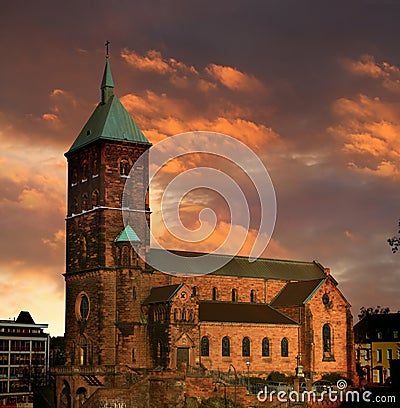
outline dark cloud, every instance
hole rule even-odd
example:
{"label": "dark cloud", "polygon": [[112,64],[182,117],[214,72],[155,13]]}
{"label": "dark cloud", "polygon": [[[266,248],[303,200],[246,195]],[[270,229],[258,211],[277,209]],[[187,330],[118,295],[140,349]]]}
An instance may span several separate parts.
{"label": "dark cloud", "polygon": [[[6,287],[11,293],[30,272],[33,283],[42,272],[52,289],[51,301],[62,303],[63,241],[65,194],[65,162],[62,156],[77,135],[99,99],[99,89],[104,63],[104,41],[111,40],[111,61],[116,91],[140,126],[154,142],[178,132],[196,129],[225,132],[245,142],[262,158],[271,175],[277,193],[278,215],[273,244],[267,254],[305,260],[316,259],[330,268],[356,312],[360,306],[390,306],[396,311],[397,281],[396,263],[398,256],[392,254],[385,240],[396,232],[398,213],[399,151],[397,131],[400,127],[398,76],[399,4],[391,1],[274,1],[242,0],[189,2],[183,0],[148,2],[72,1],[65,5],[43,0],[35,2],[14,1],[2,6],[0,45],[2,52],[0,115],[0,211],[2,275],[9,285],[0,285],[3,299]],[[145,70],[126,59],[127,53],[143,60],[151,51],[167,64],[167,71]],[[208,201],[222,217],[223,229],[226,225],[226,210],[219,197],[213,196]],[[258,210],[255,191],[248,189],[248,200],[253,213]],[[39,321],[56,321],[36,304],[31,295],[32,304],[40,309]],[[2,310],[3,317],[19,312]],[[236,174],[241,184],[246,185],[245,179]],[[185,222],[190,224],[189,213],[185,212]],[[197,203],[204,196],[191,197]],[[29,287],[23,294],[29,299]]]}

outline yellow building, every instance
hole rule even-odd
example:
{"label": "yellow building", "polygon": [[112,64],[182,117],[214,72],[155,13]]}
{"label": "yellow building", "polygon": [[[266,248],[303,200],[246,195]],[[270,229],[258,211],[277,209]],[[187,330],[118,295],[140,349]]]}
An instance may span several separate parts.
{"label": "yellow building", "polygon": [[391,375],[390,368],[390,364],[391,360],[400,360],[400,313],[389,313],[383,314],[367,315],[354,326],[354,330],[357,368],[359,374],[367,383],[384,384]]}

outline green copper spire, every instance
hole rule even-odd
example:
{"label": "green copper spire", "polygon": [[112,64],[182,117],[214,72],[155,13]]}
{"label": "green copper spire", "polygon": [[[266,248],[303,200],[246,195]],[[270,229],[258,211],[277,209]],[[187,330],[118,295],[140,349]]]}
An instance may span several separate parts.
{"label": "green copper spire", "polygon": [[150,143],[126,110],[118,98],[114,94],[114,84],[111,72],[108,55],[107,54],[105,67],[101,85],[101,100],[74,142],[66,155],[100,139],[115,141],[120,141],[150,145]]}
{"label": "green copper spire", "polygon": [[113,96],[114,83],[113,80],[110,66],[109,62],[109,58],[107,55],[106,59],[106,63],[102,81],[101,86],[101,101],[103,104],[107,103],[111,96]]}

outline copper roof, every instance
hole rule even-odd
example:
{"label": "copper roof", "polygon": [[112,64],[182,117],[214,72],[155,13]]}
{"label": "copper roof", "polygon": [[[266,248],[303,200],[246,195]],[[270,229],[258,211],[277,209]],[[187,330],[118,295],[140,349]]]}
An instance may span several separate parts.
{"label": "copper roof", "polygon": [[199,301],[199,321],[217,322],[250,323],[296,325],[298,323],[266,304],[260,303],[238,303],[211,301]]}
{"label": "copper roof", "polygon": [[272,307],[287,306],[294,306],[301,305],[307,302],[311,296],[319,287],[323,283],[325,279],[315,279],[315,280],[292,282],[287,283],[283,289],[282,289],[271,303]]}
{"label": "copper roof", "polygon": [[183,285],[184,284],[176,284],[174,285],[173,285],[157,287],[152,288],[150,294],[145,300],[142,304],[146,304],[166,302],[172,299],[172,298],[175,294]]}
{"label": "copper roof", "polygon": [[[213,275],[273,279],[289,281],[294,280],[298,281],[307,280],[321,279],[326,277],[323,267],[316,261],[309,262],[284,260],[259,258],[253,262],[249,261],[248,257],[239,256],[215,255],[208,255],[211,257],[226,258],[227,263],[223,266],[209,275]],[[198,271],[192,271],[191,268],[190,258],[196,256],[205,255],[202,253],[172,250],[171,252],[180,256],[179,263],[179,268],[183,270],[189,275],[198,273]],[[165,250],[156,249],[152,248],[149,256],[160,256],[160,252]],[[174,265],[171,265],[171,270],[173,269]],[[186,263],[185,258],[188,258]]]}

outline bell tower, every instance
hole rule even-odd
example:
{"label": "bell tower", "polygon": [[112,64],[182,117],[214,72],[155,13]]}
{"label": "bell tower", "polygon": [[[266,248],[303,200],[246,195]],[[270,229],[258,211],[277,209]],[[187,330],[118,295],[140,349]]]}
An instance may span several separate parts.
{"label": "bell tower", "polygon": [[[149,238],[150,212],[146,190],[148,174],[148,163],[146,159],[131,172],[132,167],[138,159],[151,145],[114,93],[114,84],[107,54],[101,86],[101,100],[65,156],[68,162],[68,198],[66,222],[66,330],[67,364],[81,366],[130,364],[137,367],[145,367],[147,362],[146,338],[146,326],[140,305],[148,295],[151,284],[151,274],[143,261],[149,249]],[[122,201],[125,183],[129,178],[134,186],[127,203]],[[123,211],[128,214],[124,224]]]}

